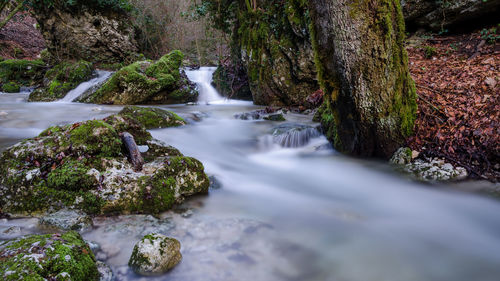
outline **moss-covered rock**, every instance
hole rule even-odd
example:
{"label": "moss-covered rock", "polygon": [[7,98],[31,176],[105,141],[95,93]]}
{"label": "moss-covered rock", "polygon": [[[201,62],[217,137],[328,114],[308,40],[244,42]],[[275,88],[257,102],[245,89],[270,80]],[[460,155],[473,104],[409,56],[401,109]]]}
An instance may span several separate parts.
{"label": "moss-covered rock", "polygon": [[63,62],[55,66],[45,74],[43,86],[30,94],[28,101],[54,101],[62,98],[70,91],[78,86],[79,84],[89,80],[92,76],[94,69],[92,63],[87,62],[82,60],[75,63],[69,62]]}
{"label": "moss-covered rock", "polygon": [[2,91],[8,93],[15,93],[20,92],[20,86],[15,82],[11,82],[13,81],[6,83],[5,82],[2,86]]}
{"label": "moss-covered rock", "polygon": [[[0,158],[0,203],[3,212],[18,213],[33,213],[59,210],[66,208],[80,209],[90,214],[119,213],[156,213],[169,209],[174,203],[182,201],[184,197],[208,191],[209,182],[202,165],[198,160],[183,156],[177,149],[153,139],[146,130],[145,123],[151,128],[162,126],[166,116],[173,117],[170,113],[157,109],[150,109],[158,120],[143,118],[150,115],[148,109],[141,108],[137,111],[130,109],[102,120],[93,120],[60,127],[52,127],[42,132],[38,137],[25,140],[7,149]],[[144,145],[148,148],[144,155],[145,163],[141,171],[135,171],[129,162],[119,134],[126,131],[131,133],[140,145]],[[179,125],[180,119],[175,119],[174,126]],[[134,118],[134,114],[138,114],[139,118]]]}
{"label": "moss-covered rock", "polygon": [[118,114],[130,119],[134,119],[144,126],[147,129],[161,128],[182,126],[186,124],[185,120],[173,112],[157,108],[149,108],[134,106],[127,106]]}
{"label": "moss-covered rock", "polygon": [[8,92],[7,89],[13,89],[14,84],[16,85],[16,89],[21,86],[25,86],[27,87],[36,85],[41,84],[43,78],[46,70],[46,66],[44,62],[40,60],[36,60],[32,61],[28,60],[23,60],[12,59],[8,60],[0,60],[0,87],[3,91]]}
{"label": "moss-covered rock", "polygon": [[88,246],[77,232],[72,231],[62,234],[32,235],[6,241],[0,243],[0,276],[5,280],[73,280],[75,281],[98,280],[99,276],[94,255]]}
{"label": "moss-covered rock", "polygon": [[100,104],[165,104],[180,103],[196,101],[198,94],[193,85],[189,84],[188,79],[180,68],[182,63],[183,55],[180,51],[173,51],[155,62],[149,61],[139,61],[125,67],[116,72],[102,87],[93,94],[76,101]]}
{"label": "moss-covered rock", "polygon": [[158,275],[166,272],[176,266],[181,261],[182,257],[180,251],[181,245],[178,240],[160,234],[152,233],[143,237],[135,246],[129,261],[129,265],[136,273],[147,276],[152,275]]}

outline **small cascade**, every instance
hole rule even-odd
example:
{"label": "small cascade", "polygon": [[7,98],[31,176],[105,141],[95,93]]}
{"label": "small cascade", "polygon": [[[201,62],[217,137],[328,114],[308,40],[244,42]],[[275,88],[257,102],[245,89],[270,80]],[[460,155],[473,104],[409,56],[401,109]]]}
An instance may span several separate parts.
{"label": "small cascade", "polygon": [[322,135],[320,131],[316,128],[309,126],[299,124],[287,123],[274,128],[271,135],[262,136],[259,140],[259,146],[262,148],[270,148],[276,145],[286,148],[296,148],[305,146],[314,138],[320,137]]}
{"label": "small cascade", "polygon": [[321,133],[315,128],[295,128],[290,130],[285,133],[273,136],[274,143],[278,144],[283,147],[292,148],[300,147],[304,146],[309,143],[309,141],[313,138],[321,136]]}
{"label": "small cascade", "polygon": [[97,70],[97,77],[90,80],[82,83],[79,85],[74,89],[68,92],[65,97],[59,100],[58,102],[72,102],[86,92],[93,87],[93,86],[98,85],[104,82],[111,76],[112,72],[100,70]]}
{"label": "small cascade", "polygon": [[209,103],[215,101],[219,101],[224,99],[211,84],[213,75],[217,67],[201,67],[196,70],[186,70],[186,74],[191,81],[197,84],[197,86],[199,93],[198,101],[204,103]]}

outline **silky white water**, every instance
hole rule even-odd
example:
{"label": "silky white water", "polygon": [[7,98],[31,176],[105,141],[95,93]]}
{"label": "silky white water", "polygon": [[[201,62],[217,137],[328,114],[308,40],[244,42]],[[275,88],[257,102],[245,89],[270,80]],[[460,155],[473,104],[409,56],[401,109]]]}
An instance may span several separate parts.
{"label": "silky white water", "polygon": [[71,102],[78,98],[79,97],[93,86],[97,84],[101,83],[105,81],[111,76],[112,72],[100,70],[98,70],[97,73],[97,77],[94,78],[86,82],[82,83],[74,89],[67,93],[65,97],[59,100],[59,102]]}
{"label": "silky white water", "polygon": [[[153,136],[202,161],[208,174],[216,177],[219,189],[212,189],[208,196],[197,197],[158,218],[143,216],[102,217],[94,219],[94,228],[83,234],[84,238],[98,243],[103,250],[96,256],[112,267],[118,280],[261,280],[418,281],[498,281],[500,272],[500,202],[486,197],[454,191],[449,185],[432,186],[415,183],[397,175],[385,163],[352,159],[338,154],[328,146],[325,138],[304,130],[306,136],[294,131],[284,137],[292,148],[273,141],[274,145],[262,146],[262,138],[273,138],[273,133],[280,122],[234,119],[233,114],[261,108],[248,103],[206,105],[201,101],[199,105],[181,105],[161,106],[189,119],[194,115],[206,117],[183,127],[151,130]],[[26,103],[24,94],[0,94],[0,146],[0,150],[24,138],[35,136],[49,125],[70,123],[81,120],[101,118],[119,111],[122,107],[67,103]],[[129,271],[127,265],[134,244],[144,235],[151,232],[158,232],[178,238],[182,245],[183,261],[170,272],[160,277],[140,277]],[[13,226],[21,226],[17,235],[47,231],[37,227],[37,219],[0,220],[0,239],[12,238],[3,232]],[[310,116],[288,113],[286,122],[314,127]],[[209,76],[199,72],[195,77],[206,77],[200,83],[209,84]]]}
{"label": "silky white water", "polygon": [[210,103],[220,101],[224,99],[211,84],[213,74],[217,67],[201,67],[197,70],[186,70],[186,74],[190,80],[196,83],[199,93],[198,102],[203,103]]}

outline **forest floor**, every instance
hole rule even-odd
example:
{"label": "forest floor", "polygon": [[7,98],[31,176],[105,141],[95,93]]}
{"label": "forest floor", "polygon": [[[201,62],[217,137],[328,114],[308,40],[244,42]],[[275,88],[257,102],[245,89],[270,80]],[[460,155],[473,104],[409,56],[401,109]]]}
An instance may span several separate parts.
{"label": "forest floor", "polygon": [[419,108],[415,129],[415,136],[408,140],[410,147],[429,157],[441,157],[454,164],[466,168],[472,178],[486,179],[499,182],[500,176],[500,41],[495,33],[484,30],[468,34],[441,36],[414,36],[409,39],[408,49],[411,75],[416,82]]}
{"label": "forest floor", "polygon": [[22,13],[15,16],[4,28],[0,30],[0,56],[7,59],[17,58],[18,59],[36,59],[42,50],[46,48],[44,40],[39,30],[35,27],[37,23],[35,19],[26,13]]}

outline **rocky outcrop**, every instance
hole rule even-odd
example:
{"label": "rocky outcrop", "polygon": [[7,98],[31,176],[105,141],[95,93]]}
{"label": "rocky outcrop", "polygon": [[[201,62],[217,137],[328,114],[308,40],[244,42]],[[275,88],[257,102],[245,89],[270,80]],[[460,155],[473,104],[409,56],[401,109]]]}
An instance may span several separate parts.
{"label": "rocky outcrop", "polygon": [[275,4],[267,0],[258,0],[257,5],[258,9],[249,10],[245,7],[239,18],[239,38],[243,63],[247,66],[247,71],[254,102],[260,105],[298,106],[306,104],[305,99],[320,88],[316,79],[316,69],[313,58],[313,50],[310,40],[309,27],[310,21],[308,14],[307,4],[303,1],[286,1],[282,4]]}
{"label": "rocky outcrop", "polygon": [[152,233],[154,234],[149,234],[142,238],[135,246],[129,261],[129,266],[137,273],[143,275],[158,275],[166,272],[178,264],[182,258],[180,251],[181,245],[178,240],[160,234]]}
{"label": "rocky outcrop", "polygon": [[30,94],[28,101],[35,102],[41,101],[45,102],[54,101],[63,98],[67,93],[75,88],[80,84],[91,79],[94,69],[92,63],[83,60],[76,62],[62,62],[55,66],[46,73],[43,80],[42,86],[40,87]]}
{"label": "rocky outcrop", "polygon": [[[147,130],[145,124],[161,124],[160,121],[146,121],[148,118],[132,118],[128,113],[134,110],[126,109],[123,114],[114,115],[102,120],[94,120],[63,126],[50,127],[35,138],[25,140],[7,149],[0,158],[0,204],[3,212],[19,214],[30,214],[58,210],[66,208],[82,210],[89,214],[132,213],[157,213],[168,209],[188,195],[208,192],[209,182],[201,162],[193,158],[184,156],[176,149],[153,139]],[[140,170],[136,170],[129,160],[120,136],[120,132],[127,132],[134,136],[136,142],[141,148],[144,164]],[[149,119],[162,117],[156,114],[149,114]],[[178,125],[180,117],[173,115],[176,119],[173,124]]]}
{"label": "rocky outcrop", "polygon": [[99,89],[94,93],[90,95],[86,95],[76,101],[83,102],[101,104],[173,104],[178,103],[193,102],[197,100],[198,93],[194,85],[189,81],[181,67],[183,55],[180,51],[173,51],[154,62],[148,60],[136,62],[123,68],[118,71]]}
{"label": "rocky outcrop", "polygon": [[42,1],[34,1],[33,13],[39,24],[49,52],[59,58],[66,59],[81,59],[93,62],[103,62],[110,63],[121,62],[127,58],[139,52],[138,45],[135,39],[136,33],[126,8],[118,3],[126,3],[126,1],[73,1],[53,0],[50,5]]}
{"label": "rocky outcrop", "polygon": [[225,97],[232,99],[248,100],[252,100],[253,98],[249,83],[247,74],[246,69],[243,65],[231,63],[229,59],[229,62],[218,66],[216,70],[213,74],[213,78],[212,85],[217,89],[219,93]]}
{"label": "rocky outcrop", "polygon": [[13,59],[11,60],[0,60],[0,91],[9,92],[19,92],[21,87],[29,87],[41,84],[44,77],[45,72],[47,68],[44,62],[40,60],[36,60],[32,61],[28,60],[19,60]]}
{"label": "rocky outcrop", "polygon": [[410,29],[420,28],[424,28],[436,31],[445,31],[449,29],[454,29],[462,27],[470,28],[485,23],[497,23],[500,10],[500,0],[443,0],[439,1],[433,0],[402,0],[401,2],[407,25]]}
{"label": "rocky outcrop", "polygon": [[78,281],[99,280],[99,274],[94,255],[88,246],[77,232],[72,231],[62,234],[32,235],[26,236],[11,240],[0,242],[0,275],[3,280],[73,280]]}

